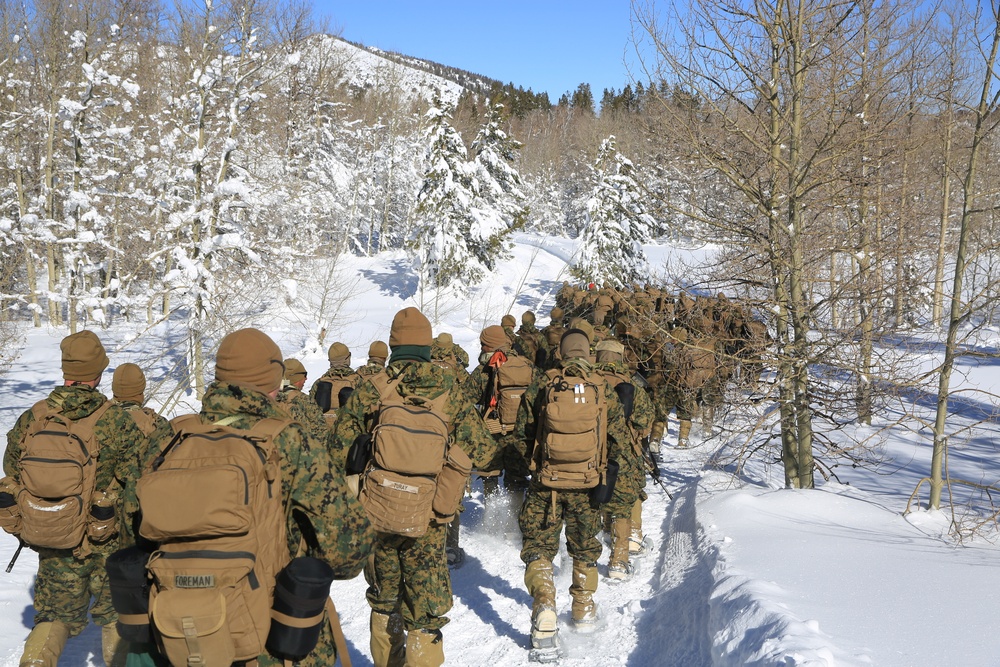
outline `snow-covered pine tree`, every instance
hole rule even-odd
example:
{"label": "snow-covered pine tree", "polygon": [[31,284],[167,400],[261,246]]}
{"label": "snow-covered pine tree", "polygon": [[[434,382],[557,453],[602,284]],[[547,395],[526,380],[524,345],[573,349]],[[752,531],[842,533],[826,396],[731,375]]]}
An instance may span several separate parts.
{"label": "snow-covered pine tree", "polygon": [[596,184],[588,204],[588,223],[582,234],[580,247],[573,271],[575,275],[588,282],[622,288],[644,279],[646,275],[646,258],[641,244],[649,242],[650,230],[656,223],[643,206],[634,164],[618,152],[614,135],[602,142],[593,170]]}
{"label": "snow-covered pine tree", "polygon": [[502,218],[479,205],[474,178],[474,166],[467,161],[467,150],[460,134],[450,123],[451,115],[444,109],[439,95],[435,94],[432,104],[425,117],[429,122],[428,134],[429,138],[428,167],[418,198],[415,229],[408,245],[420,277],[421,293],[427,288],[434,288],[436,305],[442,289],[452,288],[462,291],[464,287],[480,280],[486,272],[494,268],[497,257],[495,253],[507,228]]}
{"label": "snow-covered pine tree", "polygon": [[522,228],[527,221],[528,211],[523,180],[515,165],[522,144],[508,135],[501,127],[503,105],[498,103],[489,106],[484,123],[472,145],[474,156],[473,166],[478,197],[476,209],[482,212],[483,217],[500,217],[486,223],[486,226],[497,231],[487,240],[491,246],[483,251],[497,260],[509,257],[509,245],[507,238],[511,231]]}

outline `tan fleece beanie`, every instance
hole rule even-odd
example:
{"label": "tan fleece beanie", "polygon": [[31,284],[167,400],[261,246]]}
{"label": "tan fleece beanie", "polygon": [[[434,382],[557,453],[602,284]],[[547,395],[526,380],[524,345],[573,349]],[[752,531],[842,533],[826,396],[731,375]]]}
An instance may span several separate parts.
{"label": "tan fleece beanie", "polygon": [[307,371],[303,365],[299,360],[292,358],[284,359],[284,364],[285,368],[284,377],[288,382],[293,384],[306,379],[307,375]]}
{"label": "tan fleece beanie", "polygon": [[368,355],[369,359],[376,359],[384,362],[387,358],[389,353],[387,344],[382,341],[375,341],[369,346]]}
{"label": "tan fleece beanie", "polygon": [[394,318],[390,330],[389,348],[401,346],[431,346],[433,341],[431,326],[427,318],[416,308],[408,307],[398,312]]}
{"label": "tan fleece beanie", "polygon": [[507,314],[502,317],[501,324],[502,327],[508,327],[512,328],[516,326],[517,322],[514,316],[509,314]]}
{"label": "tan fleece beanie", "polygon": [[130,363],[120,364],[115,370],[112,381],[112,393],[115,400],[123,402],[134,402],[140,404],[144,403],[144,393],[146,385],[146,380],[142,371],[137,365]]}
{"label": "tan fleece beanie", "polygon": [[523,325],[534,325],[536,321],[535,314],[531,311],[525,311],[521,317],[521,321]]}
{"label": "tan fleece beanie", "polygon": [[446,332],[442,332],[435,338],[435,342],[442,347],[447,346],[453,345],[453,338],[451,334]]}
{"label": "tan fleece beanie", "polygon": [[73,382],[89,382],[99,378],[109,364],[105,349],[97,335],[89,330],[84,330],[66,337],[61,342],[61,365],[64,379]]}
{"label": "tan fleece beanie", "polygon": [[510,342],[502,326],[492,325],[487,327],[481,332],[480,341],[482,345],[492,351],[508,346]]}
{"label": "tan fleece beanie", "polygon": [[281,351],[271,338],[264,333],[254,328],[245,328],[229,334],[221,341],[216,358],[216,380],[245,385],[266,394],[280,387],[284,371]]}
{"label": "tan fleece beanie", "polygon": [[588,336],[582,331],[578,329],[571,329],[562,335],[560,343],[560,354],[562,359],[585,358],[589,357],[590,351],[590,345]]}
{"label": "tan fleece beanie", "polygon": [[558,307],[554,307],[550,312],[550,318],[552,323],[561,323],[561,321],[564,317],[564,311]]}
{"label": "tan fleece beanie", "polygon": [[330,347],[328,353],[329,362],[333,365],[349,365],[351,354],[349,348],[341,342],[334,342]]}

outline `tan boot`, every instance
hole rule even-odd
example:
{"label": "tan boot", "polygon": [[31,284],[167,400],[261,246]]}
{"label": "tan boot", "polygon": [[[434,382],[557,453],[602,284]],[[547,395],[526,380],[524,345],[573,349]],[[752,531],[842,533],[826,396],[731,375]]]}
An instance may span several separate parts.
{"label": "tan boot", "polygon": [[370,618],[370,649],[375,667],[402,667],[405,661],[406,647],[406,640],[402,617],[398,614],[388,614],[372,611]]}
{"label": "tan boot", "polygon": [[680,420],[679,426],[677,447],[687,447],[690,435],[692,424],[690,419],[683,420]]}
{"label": "tan boot", "polygon": [[533,597],[531,642],[533,648],[551,648],[554,644],[554,639],[557,633],[556,592],[553,577],[553,567],[550,560],[539,558],[529,563],[525,571],[524,580],[529,593]]}
{"label": "tan boot", "polygon": [[440,631],[414,629],[407,634],[405,667],[439,667],[444,664],[443,637]]}
{"label": "tan boot", "polygon": [[714,425],[714,418],[715,410],[714,406],[704,406],[702,413],[702,430],[706,437],[711,435],[713,433]]}
{"label": "tan boot", "polygon": [[124,667],[128,651],[128,643],[123,641],[117,630],[117,624],[113,622],[102,627],[102,653],[106,667]]}
{"label": "tan boot", "polygon": [[629,540],[631,529],[631,519],[623,517],[612,517],[612,532],[611,555],[608,568],[608,577],[613,580],[622,581],[629,579],[635,573],[629,557]]}
{"label": "tan boot", "polygon": [[649,444],[649,449],[651,453],[658,454],[660,450],[660,444],[666,429],[666,423],[658,420],[653,422],[650,435]]}
{"label": "tan boot", "polygon": [[19,663],[19,667],[56,667],[62,651],[69,637],[69,628],[66,624],[59,621],[43,622],[36,624],[27,637],[23,654]]}
{"label": "tan boot", "polygon": [[597,591],[598,579],[597,569],[595,564],[574,560],[572,583],[570,587],[570,593],[573,599],[572,606],[572,618],[577,630],[585,632],[593,629],[597,619],[597,606],[593,599],[593,594]]}
{"label": "tan boot", "polygon": [[631,514],[631,527],[629,539],[629,550],[630,560],[639,557],[645,556],[647,550],[646,539],[642,531],[642,500],[637,500],[633,506]]}

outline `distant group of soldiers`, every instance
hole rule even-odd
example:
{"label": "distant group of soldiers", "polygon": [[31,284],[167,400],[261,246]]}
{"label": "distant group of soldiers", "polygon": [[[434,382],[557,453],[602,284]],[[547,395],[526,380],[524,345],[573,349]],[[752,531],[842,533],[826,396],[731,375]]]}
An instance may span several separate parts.
{"label": "distant group of soldiers", "polygon": [[[548,326],[538,329],[533,311],[523,312],[520,323],[510,314],[481,331],[475,368],[469,373],[470,357],[445,331],[432,338],[430,323],[415,307],[401,310],[393,320],[389,343],[372,341],[366,363],[354,369],[349,347],[338,341],[328,347],[329,369],[306,390],[307,372],[300,360],[282,357],[274,341],[255,329],[242,330],[224,338],[217,357],[216,380],[204,396],[201,421],[233,424],[246,429],[262,418],[289,419],[295,424],[277,440],[286,479],[302,479],[288,461],[308,461],[309,481],[287,492],[289,549],[316,556],[334,567],[338,578],[354,577],[367,557],[368,600],[371,606],[371,650],[375,665],[440,665],[444,660],[442,633],[451,604],[449,567],[462,564],[459,514],[413,538],[371,530],[358,504],[359,474],[349,475],[348,452],[373,429],[387,391],[420,400],[442,400],[452,440],[460,445],[482,485],[486,504],[502,497],[517,509],[526,585],[533,599],[531,646],[546,661],[558,652],[553,562],[563,526],[573,563],[572,622],[583,630],[596,622],[597,561],[602,551],[597,535],[603,530],[612,548],[606,577],[626,581],[650,545],[641,528],[647,471],[658,474],[655,459],[672,410],[680,422],[676,446],[686,446],[697,414],[708,431],[730,382],[753,391],[761,374],[768,330],[745,307],[724,297],[677,295],[653,288],[631,290],[581,289],[565,284],[557,295]],[[114,629],[102,562],[117,548],[141,541],[136,481],[173,438],[169,423],[143,406],[145,379],[139,367],[123,363],[115,373],[110,410],[96,388],[109,361],[98,338],[87,331],[63,342],[63,382],[34,413],[72,409],[81,416],[106,414],[93,426],[100,448],[98,486],[116,489],[119,536],[90,550],[39,549],[39,578],[35,591],[36,626],[29,637],[21,665],[55,665],[67,638],[85,628],[87,607],[102,629],[107,664],[165,664],[154,645],[121,647]],[[602,406],[600,487],[610,481],[609,495],[596,501],[594,488],[559,488],[558,479],[542,480],[548,465],[540,448],[555,428],[546,412],[568,387],[578,392],[575,402]],[[4,466],[12,483],[20,483],[19,450],[34,414],[29,410],[9,434]],[[337,651],[325,625],[318,648],[305,664],[333,664]],[[349,535],[333,527],[339,521],[352,527]]]}

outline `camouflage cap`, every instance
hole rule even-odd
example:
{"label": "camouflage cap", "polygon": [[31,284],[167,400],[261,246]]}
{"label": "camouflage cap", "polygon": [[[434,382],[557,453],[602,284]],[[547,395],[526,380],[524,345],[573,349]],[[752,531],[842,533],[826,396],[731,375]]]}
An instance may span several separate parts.
{"label": "camouflage cap", "polygon": [[268,335],[255,328],[245,328],[229,334],[221,341],[216,358],[216,380],[245,385],[266,394],[279,388],[284,374],[284,368],[280,349]]}
{"label": "camouflage cap", "polygon": [[408,307],[398,312],[394,318],[390,330],[389,348],[401,346],[431,346],[433,337],[430,322],[416,307]]}
{"label": "camouflage cap", "polygon": [[307,371],[303,365],[299,360],[292,358],[288,358],[284,360],[285,371],[283,376],[288,382],[293,384],[306,379],[307,375]]}
{"label": "camouflage cap", "polygon": [[339,363],[340,364],[349,364],[350,362],[351,353],[348,347],[340,341],[332,343],[328,351],[328,357],[331,364]]}
{"label": "camouflage cap", "polygon": [[481,333],[480,338],[481,345],[491,351],[505,347],[509,345],[509,340],[505,332],[501,326],[495,325],[487,326]]}
{"label": "camouflage cap", "polygon": [[99,378],[110,363],[104,347],[97,335],[89,330],[84,330],[66,337],[61,342],[61,366],[64,379],[73,382],[89,382]]}
{"label": "camouflage cap", "polygon": [[123,402],[134,402],[140,404],[144,402],[144,393],[146,385],[146,379],[140,367],[131,363],[126,363],[118,366],[113,373],[112,386],[112,393],[115,400]]}

